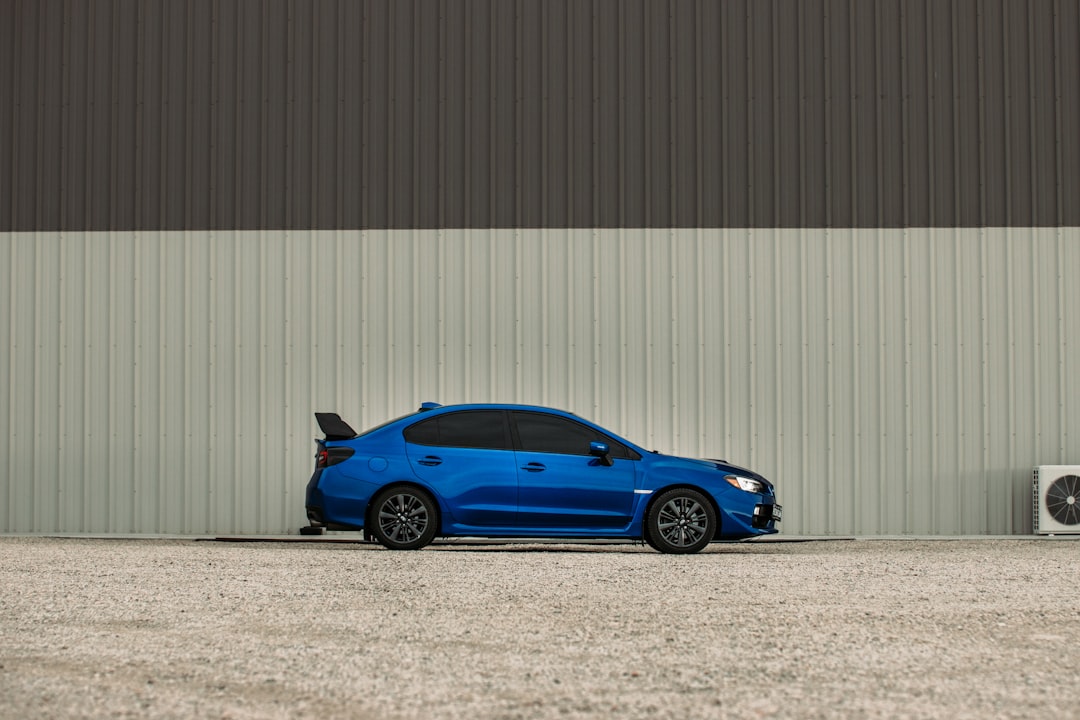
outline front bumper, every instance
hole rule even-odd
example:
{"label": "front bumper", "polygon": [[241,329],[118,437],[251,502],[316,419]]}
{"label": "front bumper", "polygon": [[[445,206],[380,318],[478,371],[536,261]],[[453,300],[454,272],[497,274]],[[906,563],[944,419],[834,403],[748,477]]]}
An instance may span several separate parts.
{"label": "front bumper", "polygon": [[755,506],[752,518],[752,527],[756,529],[766,529],[771,528],[773,524],[780,521],[782,516],[782,506],[774,503],[772,504],[759,504]]}

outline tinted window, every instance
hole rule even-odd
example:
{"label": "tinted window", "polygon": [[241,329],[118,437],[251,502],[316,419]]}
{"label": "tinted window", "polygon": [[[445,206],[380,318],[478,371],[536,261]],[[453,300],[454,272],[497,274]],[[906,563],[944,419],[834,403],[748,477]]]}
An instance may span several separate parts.
{"label": "tinted window", "polygon": [[438,422],[439,418],[436,417],[413,425],[407,428],[404,433],[405,440],[410,443],[425,445],[438,445],[438,439],[439,435]]}
{"label": "tinted window", "polygon": [[505,419],[505,414],[501,411],[467,411],[440,416],[423,421],[407,428],[404,434],[407,442],[418,444],[454,447],[500,449],[510,449],[510,444]]}
{"label": "tinted window", "polygon": [[519,412],[514,414],[515,421],[522,451],[579,455],[590,455],[590,443],[594,441],[608,443],[613,458],[627,458],[631,455],[625,447],[606,436],[586,426],[571,420],[557,416],[535,413]]}

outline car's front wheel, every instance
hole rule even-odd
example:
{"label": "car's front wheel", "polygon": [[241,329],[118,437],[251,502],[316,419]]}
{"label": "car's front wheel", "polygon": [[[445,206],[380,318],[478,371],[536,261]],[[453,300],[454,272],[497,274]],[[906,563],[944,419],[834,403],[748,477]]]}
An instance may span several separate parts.
{"label": "car's front wheel", "polygon": [[698,552],[710,542],[715,534],[717,522],[715,511],[708,499],[700,492],[687,488],[675,488],[660,495],[650,509],[646,526],[646,541],[659,552],[685,554]]}
{"label": "car's front wheel", "polygon": [[378,542],[389,549],[402,550],[412,550],[424,547],[433,540],[437,529],[437,511],[434,501],[429,494],[417,488],[409,487],[387,488],[377,495],[373,504],[373,513],[371,531]]}

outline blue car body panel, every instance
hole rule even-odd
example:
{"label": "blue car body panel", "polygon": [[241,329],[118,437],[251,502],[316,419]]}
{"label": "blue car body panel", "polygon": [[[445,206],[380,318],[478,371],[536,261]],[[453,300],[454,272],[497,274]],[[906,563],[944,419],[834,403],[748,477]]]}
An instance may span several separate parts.
{"label": "blue car body panel", "polygon": [[518,515],[516,524],[522,528],[546,530],[560,528],[625,529],[633,520],[636,482],[636,461],[616,458],[611,466],[605,466],[596,457],[517,451],[518,481]]}
{"label": "blue car body panel", "polygon": [[[372,499],[384,487],[402,484],[424,488],[438,503],[441,536],[608,538],[642,539],[649,501],[670,487],[696,488],[713,501],[719,522],[716,540],[738,540],[777,532],[771,511],[776,499],[772,484],[756,473],[722,461],[687,459],[650,452],[570,413],[546,408],[517,405],[457,405],[419,411],[349,439],[316,440],[321,451],[340,449],[353,454],[333,464],[317,468],[307,486],[306,503],[311,524],[334,529],[365,530]],[[502,449],[459,447],[406,441],[405,431],[429,419],[463,411],[505,411],[509,428],[516,429],[513,412],[540,413],[567,419],[624,448],[624,457],[614,457],[606,463],[593,455],[522,451],[515,431],[510,446]],[[749,492],[733,486],[724,478],[730,474],[758,481],[765,492]]]}
{"label": "blue car body panel", "polygon": [[514,452],[510,450],[440,447],[427,447],[407,443],[406,447],[413,473],[423,486],[430,490],[440,502],[445,521],[465,527],[485,528],[513,525],[517,514],[518,492]]}

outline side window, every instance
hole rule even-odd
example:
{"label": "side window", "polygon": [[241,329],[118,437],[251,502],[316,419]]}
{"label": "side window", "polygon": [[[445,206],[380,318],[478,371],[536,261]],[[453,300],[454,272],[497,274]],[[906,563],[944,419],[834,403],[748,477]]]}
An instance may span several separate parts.
{"label": "side window", "polygon": [[522,451],[576,455],[590,455],[590,442],[597,441],[609,444],[612,458],[630,458],[629,452],[624,446],[586,426],[562,417],[530,412],[513,412]]}
{"label": "side window", "polygon": [[433,446],[492,449],[510,449],[511,445],[504,412],[500,411],[465,411],[435,417],[410,426],[404,433],[405,440],[410,443]]}
{"label": "side window", "polygon": [[438,418],[436,417],[415,424],[409,427],[404,431],[404,435],[406,442],[415,444],[426,445],[438,445],[439,437]]}

